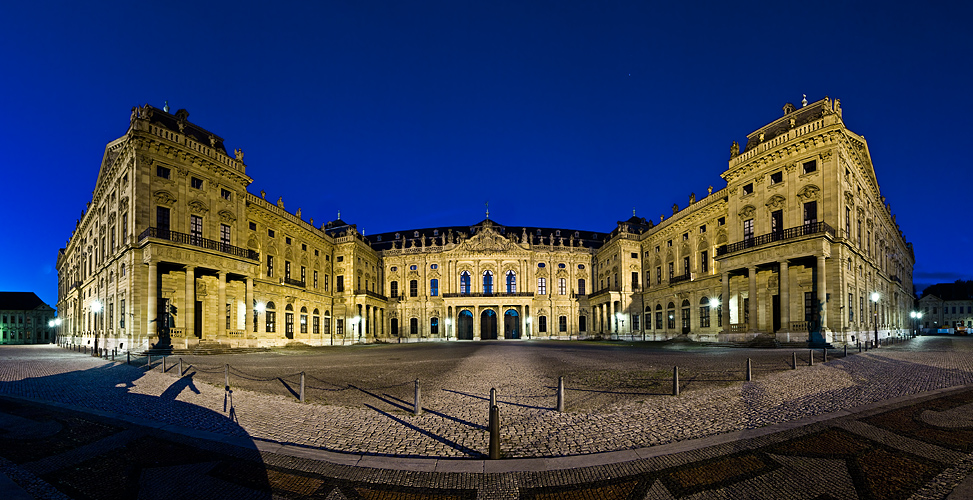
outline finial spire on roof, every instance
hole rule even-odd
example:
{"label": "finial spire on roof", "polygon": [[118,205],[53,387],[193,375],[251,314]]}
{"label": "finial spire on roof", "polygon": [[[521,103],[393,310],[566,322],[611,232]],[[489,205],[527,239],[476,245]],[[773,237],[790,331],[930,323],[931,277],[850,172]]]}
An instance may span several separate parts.
{"label": "finial spire on roof", "polygon": [[489,219],[489,201],[487,201],[485,202],[486,210],[486,219]]}
{"label": "finial spire on roof", "polygon": [[802,107],[805,107],[807,104],[808,103],[806,98],[806,94],[801,94],[803,95],[802,102]]}
{"label": "finial spire on roof", "polygon": [[636,209],[634,206],[632,212],[634,217],[635,215],[636,217]]}
{"label": "finial spire on roof", "polygon": [[164,108],[163,107],[164,112],[168,113],[169,111],[168,101],[166,99],[165,103]]}
{"label": "finial spire on roof", "polygon": [[338,209],[337,214],[337,219],[341,219],[340,209]]}

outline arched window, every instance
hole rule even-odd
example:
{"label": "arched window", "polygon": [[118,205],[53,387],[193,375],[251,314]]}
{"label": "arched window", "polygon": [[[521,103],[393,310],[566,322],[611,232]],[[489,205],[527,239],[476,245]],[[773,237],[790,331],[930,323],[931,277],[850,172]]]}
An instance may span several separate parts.
{"label": "arched window", "polygon": [[699,317],[699,326],[702,328],[706,328],[710,326],[710,300],[708,297],[704,297],[700,300]]}
{"label": "arched window", "polygon": [[272,301],[267,304],[265,309],[266,325],[266,333],[274,333],[276,330],[276,318],[275,305]]}
{"label": "arched window", "polygon": [[652,330],[652,310],[651,306],[645,306],[644,311],[644,330]]}
{"label": "arched window", "polygon": [[300,333],[307,334],[308,322],[307,308],[302,306],[300,312],[300,319],[299,317],[300,325]]}
{"label": "arched window", "polygon": [[320,324],[319,311],[316,307],[312,313],[312,334],[320,334]]}
{"label": "arched window", "polygon": [[672,302],[670,302],[667,307],[667,320],[666,324],[668,330],[674,330],[676,322],[675,319],[675,304]]}
{"label": "arched window", "polygon": [[512,270],[508,270],[506,273],[506,293],[516,293],[516,273]]}
{"label": "arched window", "polygon": [[471,276],[469,271],[462,271],[460,278],[460,293],[466,295],[470,294],[471,284]]}
{"label": "arched window", "polygon": [[483,294],[493,294],[493,275],[492,271],[488,270],[483,272],[483,278],[482,282],[483,286]]}
{"label": "arched window", "polygon": [[690,302],[686,299],[681,304],[681,326],[684,334],[689,332],[690,326],[691,307]]}

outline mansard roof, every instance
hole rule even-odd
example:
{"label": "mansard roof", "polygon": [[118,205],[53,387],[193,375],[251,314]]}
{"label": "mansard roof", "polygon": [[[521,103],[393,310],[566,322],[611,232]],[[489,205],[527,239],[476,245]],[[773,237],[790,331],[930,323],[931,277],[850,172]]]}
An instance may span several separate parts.
{"label": "mansard roof", "polygon": [[[226,154],[226,150],[223,143],[223,138],[216,135],[199,126],[188,121],[189,112],[184,109],[180,109],[174,114],[170,114],[161,109],[146,104],[145,107],[151,109],[151,113],[147,113],[149,122],[154,125],[163,127],[173,132],[187,135],[197,142],[204,145],[209,144]],[[183,122],[183,128],[181,131],[178,124]],[[216,141],[211,143],[210,139],[211,137]]]}
{"label": "mansard roof", "polygon": [[33,292],[0,292],[0,310],[33,310],[43,308],[52,309],[47,305]]}
{"label": "mansard roof", "polygon": [[488,227],[500,234],[504,235],[509,232],[518,235],[526,234],[532,241],[539,236],[546,238],[551,237],[568,239],[574,237],[575,241],[589,248],[600,248],[610,233],[563,228],[557,228],[530,226],[507,226],[490,219],[485,219],[473,225],[459,226],[446,226],[430,228],[417,228],[373,234],[366,237],[372,248],[378,251],[392,249],[397,241],[408,241],[418,237],[433,238],[442,238],[452,234],[457,235],[461,233],[471,236]]}
{"label": "mansard roof", "polygon": [[922,294],[922,298],[933,296],[945,301],[962,300],[973,300],[973,281],[958,281],[953,283],[941,283],[932,285],[924,289]]}

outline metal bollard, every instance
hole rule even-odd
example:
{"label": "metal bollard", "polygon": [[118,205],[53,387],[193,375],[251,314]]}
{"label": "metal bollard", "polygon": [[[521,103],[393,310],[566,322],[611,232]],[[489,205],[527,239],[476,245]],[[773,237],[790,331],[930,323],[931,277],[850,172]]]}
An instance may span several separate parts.
{"label": "metal bollard", "polygon": [[491,388],[490,395],[490,405],[491,409],[492,407],[497,405],[496,390],[495,388]]}
{"label": "metal bollard", "polygon": [[858,352],[861,353],[862,351],[862,343],[860,340],[857,342],[858,346]]}
{"label": "metal bollard", "polygon": [[843,357],[847,357],[847,344],[844,345],[844,350]]}
{"label": "metal bollard", "polygon": [[161,362],[162,373],[164,373],[167,371],[166,366],[166,356],[162,356],[162,364]]}
{"label": "metal bollard", "polygon": [[564,395],[565,397],[564,388],[564,383],[563,376],[559,376],[558,380],[557,397],[557,412],[565,412],[565,404]]}
{"label": "metal bollard", "polygon": [[114,362],[117,349],[112,349],[111,360]]}
{"label": "metal bollard", "polygon": [[746,381],[752,381],[752,365],[751,358],[747,358],[746,373]]}
{"label": "metal bollard", "polygon": [[225,377],[225,390],[229,390],[230,386],[229,387],[228,376],[229,364],[225,364],[225,369],[224,373]]}
{"label": "metal bollard", "polygon": [[127,357],[126,364],[129,365],[131,364],[131,355],[130,351],[127,351]]}
{"label": "metal bollard", "polygon": [[179,377],[182,377],[183,373],[184,373],[183,368],[183,360],[180,356],[179,361]]}
{"label": "metal bollard", "polygon": [[150,367],[151,365],[151,353],[147,353],[147,367]]}
{"label": "metal bollard", "polygon": [[673,396],[678,396],[680,390],[679,385],[679,381],[678,366],[674,366],[673,371]]}
{"label": "metal bollard", "polygon": [[792,369],[795,370],[797,369],[797,357],[796,352],[792,352]]}
{"label": "metal bollard", "polygon": [[301,403],[305,402],[305,372],[302,371],[300,374],[300,388],[299,399]]}
{"label": "metal bollard", "polygon": [[809,362],[808,366],[813,366],[813,349],[810,349],[809,352]]}
{"label": "metal bollard", "polygon": [[420,381],[417,377],[415,380],[414,397],[414,415],[418,416],[422,414],[421,393],[421,385]]}
{"label": "metal bollard", "polygon": [[496,405],[492,405],[490,409],[489,426],[490,437],[489,446],[489,459],[500,459],[500,435],[499,430],[500,426],[499,407]]}
{"label": "metal bollard", "polygon": [[828,352],[827,348],[823,348],[825,349],[822,349],[823,353],[823,363],[826,363],[828,360]]}

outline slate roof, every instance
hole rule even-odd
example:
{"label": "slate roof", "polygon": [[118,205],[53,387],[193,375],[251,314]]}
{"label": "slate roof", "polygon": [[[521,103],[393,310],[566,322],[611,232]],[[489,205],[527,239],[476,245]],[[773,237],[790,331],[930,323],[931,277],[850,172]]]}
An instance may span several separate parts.
{"label": "slate roof", "polygon": [[[530,226],[507,226],[490,219],[485,219],[473,225],[459,226],[445,226],[433,228],[418,228],[372,234],[365,237],[374,250],[387,250],[393,248],[394,243],[398,241],[408,241],[416,238],[415,233],[419,233],[420,237],[438,238],[437,244],[442,244],[441,238],[445,237],[452,231],[454,237],[458,233],[466,233],[468,237],[475,234],[486,225],[490,225],[494,230],[501,234],[506,234],[510,232],[519,236],[525,232],[534,243],[539,243],[538,234],[540,229],[540,236],[549,242],[549,236],[561,234],[553,238],[563,238],[566,246],[570,237],[575,236],[576,245],[581,243],[588,248],[597,248],[603,246],[605,238],[609,236],[610,232],[600,232],[563,228],[554,228]],[[400,239],[395,239],[398,233]]]}
{"label": "slate roof", "polygon": [[[198,143],[208,146],[210,145],[210,136],[213,136],[216,140],[214,147],[226,154],[222,138],[188,121],[188,111],[181,109],[176,112],[176,115],[170,114],[160,109],[146,104],[146,106],[152,109],[151,116],[148,121],[155,125],[163,127],[173,132],[180,133],[190,137]],[[177,115],[181,113],[185,115],[184,131],[180,132],[178,125],[178,120]]]}
{"label": "slate roof", "polygon": [[33,310],[43,306],[48,306],[33,292],[0,292],[0,310]]}
{"label": "slate roof", "polygon": [[774,122],[766,126],[759,129],[748,135],[748,140],[745,147],[740,152],[741,154],[757,147],[761,142],[759,137],[761,132],[765,133],[763,142],[767,142],[791,129],[790,120],[792,117],[795,121],[793,129],[821,118],[826,112],[826,101],[823,99],[803,107],[798,108],[794,111],[783,116]]}

